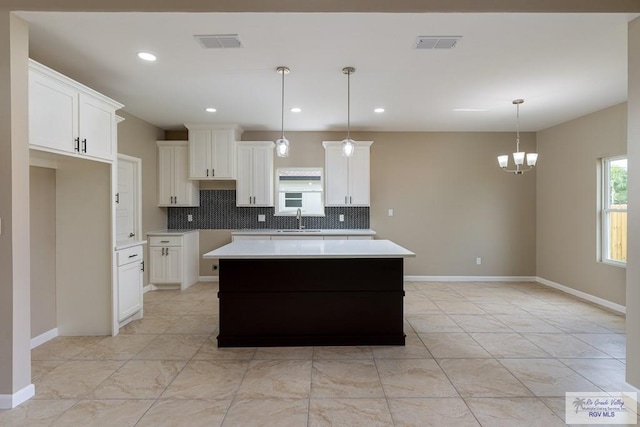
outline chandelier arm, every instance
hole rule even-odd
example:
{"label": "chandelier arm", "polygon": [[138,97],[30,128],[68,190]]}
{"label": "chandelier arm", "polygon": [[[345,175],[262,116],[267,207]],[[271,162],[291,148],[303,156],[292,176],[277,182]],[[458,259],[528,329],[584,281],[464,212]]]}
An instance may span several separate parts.
{"label": "chandelier arm", "polygon": [[520,169],[519,165],[517,168],[518,169],[511,169],[503,168],[502,167],[503,171],[516,174],[522,174],[531,170],[534,169],[532,166],[527,167],[529,168],[523,169],[525,168]]}

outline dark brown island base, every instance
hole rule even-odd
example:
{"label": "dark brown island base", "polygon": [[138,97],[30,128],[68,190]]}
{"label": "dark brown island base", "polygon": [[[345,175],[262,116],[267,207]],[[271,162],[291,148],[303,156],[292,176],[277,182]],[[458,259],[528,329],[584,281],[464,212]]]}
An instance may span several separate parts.
{"label": "dark brown island base", "polygon": [[403,326],[403,258],[416,256],[411,252],[387,240],[245,240],[240,240],[207,253],[203,258],[218,258],[220,263],[219,305],[220,309],[218,347],[268,346],[388,345],[405,345]]}

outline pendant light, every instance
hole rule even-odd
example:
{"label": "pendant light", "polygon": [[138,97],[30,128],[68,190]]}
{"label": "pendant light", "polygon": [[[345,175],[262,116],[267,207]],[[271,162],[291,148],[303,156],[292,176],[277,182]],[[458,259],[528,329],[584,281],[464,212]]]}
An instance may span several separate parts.
{"label": "pendant light", "polygon": [[[537,153],[529,153],[521,152],[519,147],[520,143],[519,132],[519,110],[520,104],[524,103],[524,99],[516,99],[511,102],[516,106],[516,151],[512,154],[515,165],[515,169],[507,169],[509,156],[507,155],[501,155],[497,157],[499,165],[504,171],[518,175],[520,175],[534,168],[536,164],[538,155]],[[526,155],[527,167],[523,169],[525,157]]]}
{"label": "pendant light", "polygon": [[289,142],[286,138],[284,134],[284,114],[285,92],[285,75],[289,73],[290,69],[285,66],[280,66],[275,70],[282,75],[282,89],[281,112],[281,124],[282,136],[275,141],[276,147],[276,153],[278,157],[288,157],[289,153]]}
{"label": "pendant light", "polygon": [[353,156],[355,149],[355,142],[350,136],[350,77],[355,71],[355,67],[344,67],[342,73],[347,75],[348,81],[348,109],[347,107],[348,114],[347,133],[347,137],[342,142],[342,152],[343,156],[348,157]]}

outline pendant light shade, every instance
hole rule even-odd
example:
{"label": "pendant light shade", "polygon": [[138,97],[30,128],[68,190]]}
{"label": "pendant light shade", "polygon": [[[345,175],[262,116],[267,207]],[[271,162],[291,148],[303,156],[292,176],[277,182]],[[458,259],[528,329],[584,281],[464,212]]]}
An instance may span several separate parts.
{"label": "pendant light shade", "polygon": [[[534,168],[536,164],[538,155],[537,153],[525,153],[524,151],[520,151],[519,124],[519,110],[520,104],[524,103],[524,99],[516,99],[511,102],[516,106],[516,151],[512,154],[515,167],[515,169],[507,169],[509,157],[508,155],[501,155],[497,157],[499,165],[504,171],[518,175],[520,175]],[[526,158],[526,167],[524,167],[525,160]]]}
{"label": "pendant light shade", "polygon": [[289,73],[290,69],[284,66],[280,66],[275,70],[282,75],[282,88],[281,111],[281,126],[282,136],[275,141],[276,149],[276,155],[279,157],[288,157],[289,153],[289,142],[286,138],[284,134],[284,114],[285,92],[285,75]]}
{"label": "pendant light shade", "polygon": [[348,114],[347,129],[347,136],[342,142],[342,152],[343,156],[348,157],[353,156],[355,149],[356,142],[350,137],[350,77],[355,71],[355,67],[346,67],[341,71],[347,75],[348,81],[348,105],[347,110]]}

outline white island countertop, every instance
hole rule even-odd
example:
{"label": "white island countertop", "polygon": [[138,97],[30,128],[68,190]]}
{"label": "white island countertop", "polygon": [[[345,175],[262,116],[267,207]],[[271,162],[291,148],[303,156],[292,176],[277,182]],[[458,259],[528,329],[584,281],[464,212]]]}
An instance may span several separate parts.
{"label": "white island countertop", "polygon": [[239,240],[204,254],[203,259],[299,259],[322,258],[402,258],[415,257],[414,253],[388,240]]}
{"label": "white island countertop", "polygon": [[373,236],[377,233],[371,229],[306,229],[300,230],[293,228],[295,229],[244,229],[231,231],[232,236],[238,236],[249,235],[253,236],[258,235],[266,235],[270,236],[285,235],[300,235],[343,236]]}

